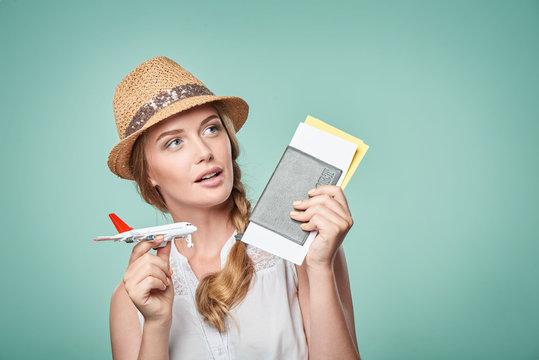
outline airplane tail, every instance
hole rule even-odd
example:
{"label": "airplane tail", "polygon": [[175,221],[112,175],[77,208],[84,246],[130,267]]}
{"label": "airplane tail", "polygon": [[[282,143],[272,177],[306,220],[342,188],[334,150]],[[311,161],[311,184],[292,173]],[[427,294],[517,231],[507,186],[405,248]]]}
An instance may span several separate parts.
{"label": "airplane tail", "polygon": [[133,228],[130,227],[124,222],[115,214],[114,213],[110,213],[109,216],[116,228],[119,233],[121,233],[132,230]]}

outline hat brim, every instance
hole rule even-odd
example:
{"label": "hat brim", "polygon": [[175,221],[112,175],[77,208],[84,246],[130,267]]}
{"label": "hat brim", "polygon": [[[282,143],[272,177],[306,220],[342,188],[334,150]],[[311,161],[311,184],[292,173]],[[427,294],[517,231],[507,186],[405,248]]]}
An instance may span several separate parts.
{"label": "hat brim", "polygon": [[230,96],[223,96],[206,95],[202,96],[197,96],[184,99],[171,104],[150,117],[143,127],[122,140],[110,151],[107,163],[112,172],[123,179],[134,180],[129,164],[132,148],[137,138],[146,130],[150,127],[171,116],[192,108],[196,106],[214,102],[220,103],[232,120],[236,131],[240,129],[246,120],[248,113],[248,105],[244,100],[238,97]]}

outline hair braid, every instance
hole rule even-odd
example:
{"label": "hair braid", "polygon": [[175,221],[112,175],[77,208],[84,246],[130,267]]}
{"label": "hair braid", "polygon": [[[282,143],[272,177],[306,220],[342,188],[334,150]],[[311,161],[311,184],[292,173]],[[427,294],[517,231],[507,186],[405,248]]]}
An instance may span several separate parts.
{"label": "hair braid", "polygon": [[[205,321],[211,324],[221,332],[225,330],[225,319],[230,314],[229,310],[246,296],[254,270],[253,264],[246,251],[246,245],[241,241],[236,241],[231,249],[225,266],[221,271],[209,275],[200,281],[196,293],[197,310],[203,315]],[[241,181],[241,171],[236,161],[239,151],[234,134],[229,129],[231,122],[224,112],[220,112],[225,126],[229,132],[229,136],[232,140],[233,172],[234,176],[233,187],[231,194],[234,204],[230,217],[238,232],[243,232],[247,226],[251,210],[251,206],[246,197],[245,189]]]}
{"label": "hair braid", "polygon": [[[196,291],[196,297],[197,309],[206,321],[221,332],[226,328],[225,320],[230,313],[230,309],[243,300],[247,293],[254,271],[253,264],[247,253],[245,244],[237,240],[230,251],[224,268],[220,271],[209,275],[200,281]],[[245,231],[251,211],[251,205],[246,196],[245,189],[241,181],[241,170],[236,161],[239,154],[239,148],[235,134],[233,122],[219,103],[213,103],[219,114],[230,139],[232,153],[233,175],[233,188],[230,196],[233,201],[233,207],[230,214],[230,220],[239,233]],[[145,135],[143,134],[136,140],[131,154],[130,165],[134,178],[138,186],[138,190],[144,200],[164,213],[168,212],[165,201],[157,189],[151,185],[147,175],[148,164],[144,154],[144,147]]]}

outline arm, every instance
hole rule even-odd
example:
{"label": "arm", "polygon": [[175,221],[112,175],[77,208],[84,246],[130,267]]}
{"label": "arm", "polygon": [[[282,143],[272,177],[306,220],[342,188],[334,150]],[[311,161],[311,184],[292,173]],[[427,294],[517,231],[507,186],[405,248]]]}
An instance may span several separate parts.
{"label": "arm", "polygon": [[[119,284],[112,295],[110,313],[110,327],[112,354],[114,359],[169,359],[168,344],[171,321],[170,310],[173,293],[172,286],[167,286],[171,283],[159,268],[168,269],[168,256],[169,244],[156,256],[146,252],[157,243],[144,242],[134,247],[128,268],[124,277],[123,282]],[[145,319],[142,334],[137,312],[137,307],[143,314]]]}
{"label": "arm", "polygon": [[316,195],[310,199],[294,205],[298,209],[306,209],[303,213],[291,214],[296,220],[309,222],[301,225],[304,230],[313,230],[318,229],[319,233],[314,240],[302,266],[298,267],[298,295],[304,322],[304,326],[309,348],[310,359],[325,359],[329,358],[348,359],[360,359],[355,332],[352,301],[347,268],[343,250],[340,245],[350,227],[353,223],[343,194],[339,187],[318,187],[320,196],[315,200]]}
{"label": "arm", "polygon": [[137,359],[142,337],[139,321],[136,308],[129,297],[125,289],[123,282],[121,282],[114,291],[111,299],[109,323],[110,329],[111,343],[113,359],[121,360],[128,359]]}
{"label": "arm", "polygon": [[356,336],[354,316],[353,305],[347,265],[344,250],[341,245],[338,250],[336,256],[334,263],[334,272],[340,300],[342,305],[347,327],[354,344],[356,351],[358,351],[357,336]]}
{"label": "arm", "polygon": [[322,358],[333,358],[346,359],[347,357],[359,359],[359,355],[355,330],[353,308],[347,268],[343,250],[341,246],[336,255],[332,274],[313,274],[309,277],[305,263],[301,266],[296,266],[298,274],[298,296],[311,359]]}
{"label": "arm", "polygon": [[110,313],[110,327],[111,343],[113,359],[117,360],[132,359],[168,359],[168,346],[169,328],[144,322],[144,330],[142,335],[136,307],[129,297],[122,282],[117,287],[112,295]]}

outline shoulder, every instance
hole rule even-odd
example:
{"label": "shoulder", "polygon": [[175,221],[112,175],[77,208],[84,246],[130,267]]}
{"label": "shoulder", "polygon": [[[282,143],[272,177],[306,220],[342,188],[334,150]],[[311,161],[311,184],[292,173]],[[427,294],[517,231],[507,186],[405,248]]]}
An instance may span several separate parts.
{"label": "shoulder", "polygon": [[[110,315],[111,327],[123,323],[128,319],[130,324],[135,324],[139,327],[138,315],[137,310],[131,299],[128,294],[122,281],[117,286],[113,292],[111,299],[110,308]],[[114,323],[113,324],[113,320],[122,320]]]}
{"label": "shoulder", "polygon": [[111,315],[118,312],[121,313],[132,313],[136,314],[137,309],[130,298],[124,286],[123,282],[120,282],[115,288],[111,297]]}
{"label": "shoulder", "polygon": [[130,301],[132,306],[132,303],[130,299],[124,286],[123,282],[120,282],[116,287],[113,292],[111,297],[110,308],[110,314],[111,326],[113,325],[112,320],[116,315],[118,313],[124,312],[126,308],[129,308],[129,303]]}
{"label": "shoulder", "polygon": [[128,295],[125,289],[123,282],[120,282],[116,287],[113,292],[111,299],[111,306],[114,304],[120,303],[128,299],[130,300]]}
{"label": "shoulder", "polygon": [[259,272],[263,270],[274,268],[277,263],[282,259],[257,247],[246,243],[246,251],[248,255],[252,260],[255,272]]}
{"label": "shoulder", "polygon": [[280,293],[287,293],[289,299],[296,298],[298,290],[298,273],[295,264],[280,257],[263,250],[255,246],[247,245],[247,252],[253,263],[254,271],[251,289],[262,289],[266,292],[271,290]]}

